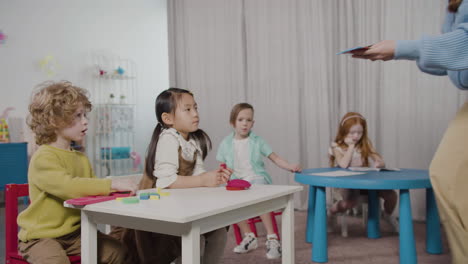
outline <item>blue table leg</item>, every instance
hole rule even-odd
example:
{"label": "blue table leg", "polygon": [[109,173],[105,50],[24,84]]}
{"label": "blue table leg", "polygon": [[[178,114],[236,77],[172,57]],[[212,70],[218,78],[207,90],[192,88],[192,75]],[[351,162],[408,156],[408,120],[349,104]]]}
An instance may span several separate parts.
{"label": "blue table leg", "polygon": [[312,251],[312,261],[321,263],[328,262],[327,243],[328,245],[327,238],[326,199],[326,192],[325,187],[316,187],[315,213],[314,218],[313,242]]}
{"label": "blue table leg", "polygon": [[411,264],[417,264],[417,257],[415,245],[412,217],[410,197],[409,189],[400,189],[400,202],[399,206],[400,226],[399,239],[400,263]]}
{"label": "blue table leg", "polygon": [[380,203],[377,193],[377,190],[368,190],[368,211],[369,209],[368,217],[367,232],[368,238],[381,238],[379,222],[380,218],[379,216],[380,210],[379,211]]}
{"label": "blue table leg", "polygon": [[437,206],[432,188],[427,188],[426,191],[426,251],[431,254],[441,254],[442,252],[441,232],[441,228],[439,216]]}
{"label": "blue table leg", "polygon": [[315,210],[315,205],[316,187],[311,185],[309,187],[309,191],[308,212],[307,216],[306,237],[306,242],[308,243],[312,243],[313,239],[314,218]]}

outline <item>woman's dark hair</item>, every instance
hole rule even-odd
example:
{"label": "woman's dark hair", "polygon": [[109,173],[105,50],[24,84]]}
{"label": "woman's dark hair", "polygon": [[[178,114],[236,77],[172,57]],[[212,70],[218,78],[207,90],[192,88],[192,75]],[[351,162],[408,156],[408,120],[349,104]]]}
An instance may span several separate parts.
{"label": "woman's dark hair", "polygon": [[[153,177],[153,174],[155,163],[156,148],[158,143],[159,137],[163,129],[170,128],[162,121],[162,113],[175,113],[177,105],[183,94],[188,94],[192,96],[194,95],[188,90],[177,88],[170,88],[160,93],[156,99],[155,106],[155,111],[158,123],[154,130],[150,143],[147,149],[145,167],[145,172],[148,177]],[[211,150],[212,146],[211,140],[207,134],[203,130],[199,129],[194,132],[190,132],[189,136],[200,143],[200,145],[202,152],[202,158],[205,159],[208,153],[208,150]]]}
{"label": "woman's dark hair", "polygon": [[458,9],[461,4],[463,0],[449,0],[448,8],[449,12],[450,12],[454,13],[458,11]]}

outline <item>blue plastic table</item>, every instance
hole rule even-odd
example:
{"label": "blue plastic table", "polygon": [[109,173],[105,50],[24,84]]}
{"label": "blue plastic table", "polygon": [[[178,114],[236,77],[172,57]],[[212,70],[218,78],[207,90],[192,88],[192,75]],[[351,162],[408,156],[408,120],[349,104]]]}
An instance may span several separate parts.
{"label": "blue plastic table", "polygon": [[319,176],[314,174],[345,169],[335,168],[319,168],[315,169],[307,169],[300,173],[295,173],[295,180],[300,183],[309,185],[309,196],[306,241],[313,244],[312,253],[312,261],[321,263],[328,262],[327,244],[326,197],[326,187],[357,189],[368,189],[369,210],[367,232],[369,238],[380,238],[379,221],[379,206],[377,190],[392,189],[399,189],[399,223],[400,227],[399,240],[400,263],[410,264],[417,263],[417,257],[414,236],[409,189],[426,189],[426,251],[431,254],[441,254],[442,250],[440,226],[440,221],[432,188],[427,170],[405,169],[398,171],[370,171],[360,175],[333,177],[335,176]]}

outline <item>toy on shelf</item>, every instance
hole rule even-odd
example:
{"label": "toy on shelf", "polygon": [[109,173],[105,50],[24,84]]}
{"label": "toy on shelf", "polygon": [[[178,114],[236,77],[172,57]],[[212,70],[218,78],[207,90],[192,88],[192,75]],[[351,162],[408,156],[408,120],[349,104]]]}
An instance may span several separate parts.
{"label": "toy on shelf", "polygon": [[7,124],[5,119],[1,118],[3,119],[0,119],[0,143],[8,143],[10,142],[9,135],[8,124]]}
{"label": "toy on shelf", "polygon": [[235,191],[242,190],[246,190],[250,188],[251,186],[251,184],[247,181],[240,179],[235,179],[228,181],[226,186],[226,190]]}
{"label": "toy on shelf", "polygon": [[137,152],[133,151],[131,152],[130,153],[130,158],[134,159],[133,160],[133,170],[134,172],[138,172],[140,168],[141,161],[141,157]]}
{"label": "toy on shelf", "polygon": [[130,147],[102,147],[101,150],[101,159],[105,160],[118,159],[126,159],[130,158]]}
{"label": "toy on shelf", "polygon": [[0,44],[4,44],[6,43],[7,35],[5,34],[0,30]]}
{"label": "toy on shelf", "polygon": [[115,73],[121,76],[124,75],[125,71],[122,67],[119,66],[115,71]]}

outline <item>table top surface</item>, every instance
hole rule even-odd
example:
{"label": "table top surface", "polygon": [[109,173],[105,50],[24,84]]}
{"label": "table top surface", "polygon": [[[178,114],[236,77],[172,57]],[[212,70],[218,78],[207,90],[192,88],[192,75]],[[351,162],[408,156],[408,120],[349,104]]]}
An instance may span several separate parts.
{"label": "table top surface", "polygon": [[321,187],[333,187],[338,188],[379,190],[388,189],[408,189],[431,188],[428,170],[412,169],[400,169],[400,171],[370,171],[362,172],[352,171],[358,173],[363,173],[358,175],[344,176],[323,176],[315,175],[313,174],[340,171],[346,171],[351,172],[351,170],[339,168],[316,168],[312,169],[306,169],[299,173],[295,173],[295,181],[301,183]]}
{"label": "table top surface", "polygon": [[[176,189],[164,189],[163,192],[169,192],[170,196],[161,196],[160,200],[141,200],[135,204],[124,204],[123,202],[114,200],[83,206],[75,206],[64,203],[65,207],[75,208],[87,211],[107,213],[126,216],[137,216],[141,218],[180,223],[187,223],[217,214],[225,212],[288,195],[302,190],[303,186],[263,185],[252,185],[250,189],[239,191],[228,191],[223,187],[210,188],[206,187],[200,188]],[[156,192],[155,188],[139,192]]]}

